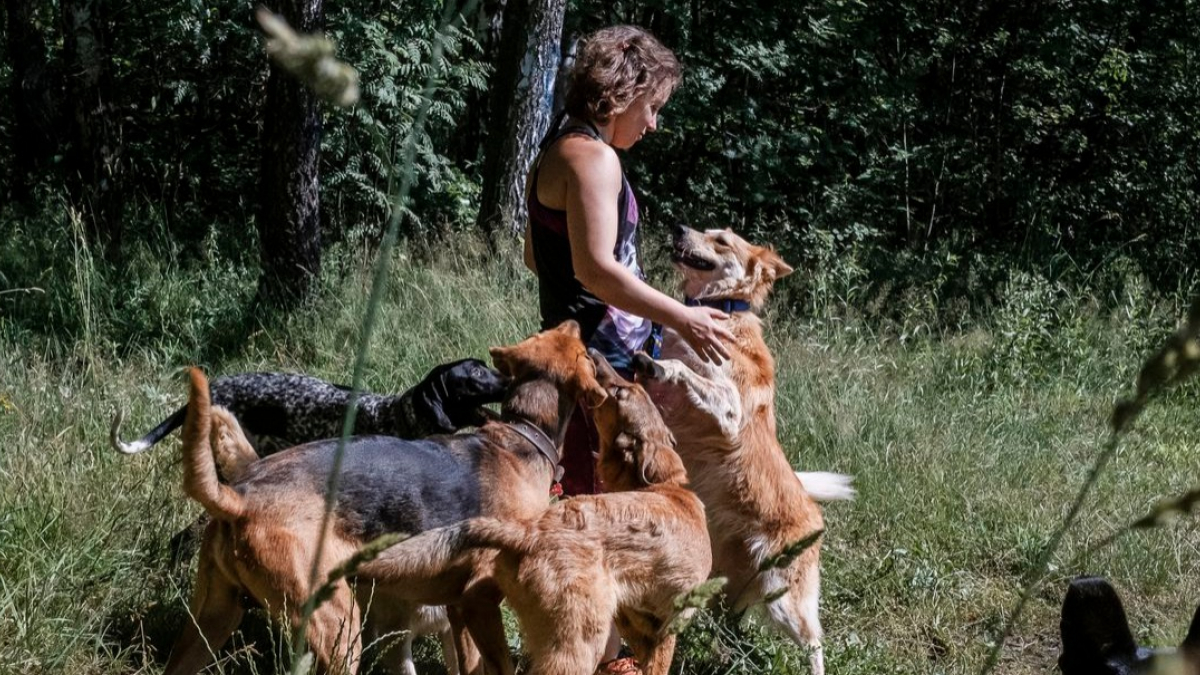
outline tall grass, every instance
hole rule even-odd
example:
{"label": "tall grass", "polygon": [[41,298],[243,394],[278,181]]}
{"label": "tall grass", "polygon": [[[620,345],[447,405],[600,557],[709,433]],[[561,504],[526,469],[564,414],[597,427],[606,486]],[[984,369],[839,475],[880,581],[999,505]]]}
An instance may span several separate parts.
{"label": "tall grass", "polygon": [[[1015,274],[994,310],[953,331],[911,329],[928,323],[919,311],[891,313],[887,322],[824,307],[798,312],[785,302],[791,290],[807,282],[802,273],[786,281],[767,315],[768,339],[778,361],[780,434],[796,468],[854,473],[861,496],[826,508],[822,605],[829,669],[839,673],[967,673],[979,670],[1031,571],[1104,442],[1113,400],[1129,394],[1140,361],[1170,330],[1180,306],[1134,294],[1101,303],[1084,292]],[[0,672],[109,674],[158,669],[184,620],[191,573],[171,565],[169,539],[200,512],[181,492],[176,441],[134,458],[107,449],[107,426],[117,406],[131,413],[126,430],[149,428],[175,408],[185,397],[180,368],[198,362],[215,374],[257,369],[300,371],[347,383],[372,278],[364,255],[351,250],[332,251],[318,300],[289,317],[259,317],[249,310],[254,268],[216,245],[199,265],[188,252],[162,249],[134,255],[141,268],[113,273],[74,241],[46,241],[31,228],[20,235],[56,254],[53,270],[38,277],[16,274],[38,268],[5,266],[7,284],[45,291],[0,296],[0,563]],[[1177,643],[1200,596],[1199,534],[1191,521],[1134,533],[1072,562],[1116,528],[1148,512],[1157,499],[1195,487],[1196,391],[1192,384],[1171,393],[1148,410],[1103,474],[1004,652],[998,673],[1046,673],[1057,658],[1057,610],[1067,577],[1084,572],[1111,576],[1136,618],[1138,637],[1148,642]],[[465,238],[422,257],[401,245],[388,275],[364,382],[371,391],[399,391],[438,363],[467,356],[486,358],[486,347],[515,341],[537,328],[535,287],[514,248],[494,257],[480,241]],[[682,637],[676,671],[692,673],[803,673],[806,661],[799,649],[758,629],[757,619],[703,613]],[[252,622],[222,654],[222,672],[274,672],[287,661],[286,637]],[[46,326],[37,325],[34,311],[51,308]],[[436,651],[426,649],[422,666],[433,667]]]}

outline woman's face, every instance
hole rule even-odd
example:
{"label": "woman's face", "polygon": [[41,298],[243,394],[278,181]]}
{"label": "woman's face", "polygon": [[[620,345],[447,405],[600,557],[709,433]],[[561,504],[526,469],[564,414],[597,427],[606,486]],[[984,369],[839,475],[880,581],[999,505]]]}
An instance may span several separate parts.
{"label": "woman's face", "polygon": [[659,110],[665,102],[648,92],[635,99],[626,110],[612,118],[612,136],[609,142],[613,147],[620,149],[628,149],[638,142],[645,134],[657,129]]}

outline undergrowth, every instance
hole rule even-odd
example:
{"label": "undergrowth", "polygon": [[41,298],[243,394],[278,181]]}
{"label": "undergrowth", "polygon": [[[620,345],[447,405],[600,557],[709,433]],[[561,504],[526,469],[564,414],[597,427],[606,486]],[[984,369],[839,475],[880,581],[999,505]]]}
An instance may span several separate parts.
{"label": "undergrowth", "polygon": [[[822,607],[828,668],[837,673],[976,673],[1043,548],[1104,442],[1107,419],[1115,398],[1129,394],[1140,362],[1182,315],[1183,299],[1152,294],[1134,268],[1114,269],[1104,291],[1021,270],[1006,274],[986,305],[948,314],[945,305],[918,292],[880,294],[875,303],[847,269],[806,269],[783,281],[765,313],[768,341],[777,359],[779,435],[795,467],[856,475],[859,499],[826,506]],[[252,306],[256,266],[243,247],[225,248],[216,236],[196,249],[133,243],[119,269],[93,255],[77,236],[69,214],[15,223],[0,246],[0,612],[0,672],[109,674],[158,669],[184,621],[192,571],[172,564],[169,538],[200,512],[182,493],[173,444],[126,458],[107,449],[107,427],[116,408],[128,411],[127,430],[152,427],[184,399],[181,367],[199,363],[213,375],[257,369],[303,372],[346,383],[371,283],[370,253],[345,243],[327,253],[320,291],[313,303],[288,316],[272,316]],[[1137,637],[1148,643],[1177,643],[1200,596],[1200,533],[1190,521],[1133,534],[1079,560],[1090,545],[1149,509],[1160,498],[1194,487],[1196,385],[1184,385],[1150,409],[1115,455],[1004,652],[1000,673],[1047,672],[1057,656],[1057,613],[1066,579],[1081,572],[1111,576],[1138,620]],[[457,237],[452,246],[398,248],[374,336],[365,386],[381,393],[405,389],[436,363],[469,356],[486,358],[488,346],[510,343],[537,329],[536,286],[519,262],[517,243],[497,254],[471,237]],[[675,673],[801,673],[808,667],[802,650],[762,629],[758,619],[705,611],[680,638]],[[257,614],[221,653],[221,673],[280,673],[290,648]],[[671,284],[657,241],[645,242],[654,283]],[[438,669],[439,650],[430,642],[418,650],[422,672]]]}

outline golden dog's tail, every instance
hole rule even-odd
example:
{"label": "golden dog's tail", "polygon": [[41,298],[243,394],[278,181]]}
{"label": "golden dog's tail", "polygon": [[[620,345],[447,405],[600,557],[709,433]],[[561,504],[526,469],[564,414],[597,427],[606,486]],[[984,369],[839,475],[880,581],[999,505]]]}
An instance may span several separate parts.
{"label": "golden dog's tail", "polygon": [[481,548],[497,548],[508,551],[529,552],[530,526],[524,523],[479,517],[423,532],[388,548],[371,561],[367,562],[358,569],[361,575],[393,583],[406,583],[418,585],[433,579],[461,562],[461,556]]}
{"label": "golden dog's tail", "polygon": [[213,415],[208,382],[200,368],[191,368],[189,402],[182,432],[184,469],[184,489],[186,494],[200,503],[213,518],[227,521],[239,518],[245,509],[241,495],[227,485],[220,483],[215,465],[213,448],[211,444]]}
{"label": "golden dog's tail", "polygon": [[464,523],[464,537],[468,546],[494,548],[526,555],[536,549],[532,529],[528,523],[500,520],[493,518],[474,518]]}

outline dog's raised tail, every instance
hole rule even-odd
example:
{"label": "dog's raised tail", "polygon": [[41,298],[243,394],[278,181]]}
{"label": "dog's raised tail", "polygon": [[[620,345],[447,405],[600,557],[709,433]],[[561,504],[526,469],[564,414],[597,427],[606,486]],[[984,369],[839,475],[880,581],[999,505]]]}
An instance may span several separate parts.
{"label": "dog's raised tail", "polygon": [[853,500],[857,493],[853,485],[853,477],[848,475],[828,472],[796,472],[796,475],[809,495],[818,502],[844,501]]}
{"label": "dog's raised tail", "polygon": [[182,441],[184,472],[184,489],[186,494],[200,503],[211,516],[220,520],[232,520],[241,516],[244,510],[243,498],[233,489],[219,481],[211,445],[212,425],[212,409],[208,382],[200,368],[191,368],[189,372],[190,380],[190,391],[186,417],[183,424]]}

